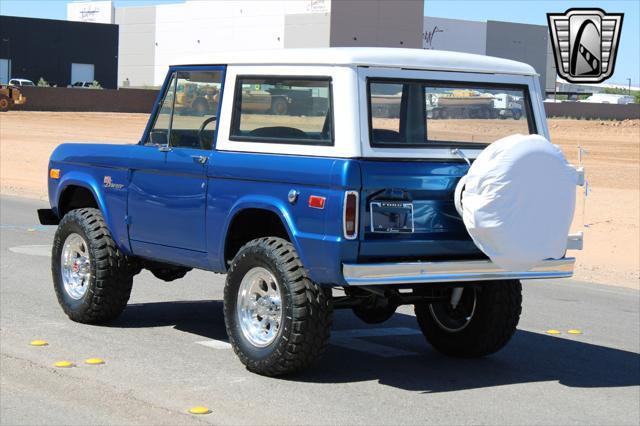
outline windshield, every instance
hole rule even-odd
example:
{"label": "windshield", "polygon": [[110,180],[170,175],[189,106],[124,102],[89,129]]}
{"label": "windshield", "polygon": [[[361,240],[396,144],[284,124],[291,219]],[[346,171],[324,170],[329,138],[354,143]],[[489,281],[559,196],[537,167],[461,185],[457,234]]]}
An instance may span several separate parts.
{"label": "windshield", "polygon": [[372,146],[409,147],[426,147],[437,145],[486,144],[515,133],[527,134],[536,133],[532,116],[528,92],[526,86],[513,86],[484,83],[470,83],[396,80],[374,80],[368,81],[371,140]]}

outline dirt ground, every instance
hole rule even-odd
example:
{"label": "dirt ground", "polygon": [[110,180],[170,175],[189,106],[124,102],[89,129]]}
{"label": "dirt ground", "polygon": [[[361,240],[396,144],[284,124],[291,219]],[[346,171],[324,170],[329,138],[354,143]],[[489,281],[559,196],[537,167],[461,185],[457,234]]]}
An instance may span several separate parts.
{"label": "dirt ground", "polygon": [[[577,163],[578,145],[586,151],[583,161],[586,169],[590,192],[584,205],[584,197],[579,196],[573,229],[585,231],[585,250],[572,252],[578,259],[575,279],[636,288],[640,285],[640,120],[612,121],[549,119],[549,126],[553,143],[558,144],[572,163]],[[14,111],[0,114],[0,193],[46,199],[46,178],[48,158],[55,147],[64,142],[134,143],[138,141],[149,117],[144,114],[28,112]],[[452,124],[457,120],[440,120],[437,125]],[[514,120],[504,120],[501,125],[514,124]],[[467,120],[468,129],[473,129],[472,120]]]}

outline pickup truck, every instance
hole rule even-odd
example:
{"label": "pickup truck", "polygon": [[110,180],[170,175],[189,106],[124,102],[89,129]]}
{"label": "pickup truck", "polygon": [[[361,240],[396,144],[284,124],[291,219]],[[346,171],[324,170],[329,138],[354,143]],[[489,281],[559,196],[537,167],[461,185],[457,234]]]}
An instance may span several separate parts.
{"label": "pickup truck", "polygon": [[[103,323],[113,320],[126,308],[135,275],[144,268],[165,282],[181,278],[193,268],[225,274],[224,313],[229,342],[248,370],[271,377],[299,371],[318,360],[329,341],[333,309],[351,309],[364,323],[375,324],[389,319],[400,305],[414,305],[417,321],[427,341],[438,351],[457,357],[480,357],[501,350],[515,332],[521,311],[521,279],[571,277],[574,257],[549,258],[524,271],[500,268],[474,243],[457,208],[457,185],[481,152],[495,140],[514,133],[549,137],[536,72],[527,64],[482,56],[412,49],[358,48],[328,48],[254,52],[194,60],[170,68],[140,141],[131,145],[61,144],[51,155],[48,172],[49,208],[38,211],[41,223],[58,225],[52,249],[52,276],[59,304],[70,319],[84,323]],[[523,100],[522,120],[505,122],[487,116],[468,127],[464,119],[431,121],[424,108],[429,95],[457,90],[498,91]],[[247,88],[277,87],[280,95],[307,93],[315,111],[307,115],[270,108],[257,109],[243,104],[255,102]],[[203,80],[216,87],[219,101],[207,103],[207,110],[174,109],[183,89]],[[376,98],[398,103],[398,117],[377,113]],[[540,181],[540,190],[552,192],[554,185]]]}

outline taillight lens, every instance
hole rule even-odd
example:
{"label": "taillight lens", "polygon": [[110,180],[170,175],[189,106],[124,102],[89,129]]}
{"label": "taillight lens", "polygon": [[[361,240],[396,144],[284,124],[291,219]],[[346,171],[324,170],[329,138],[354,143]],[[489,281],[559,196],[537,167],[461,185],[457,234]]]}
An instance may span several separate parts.
{"label": "taillight lens", "polygon": [[348,191],[345,193],[344,208],[344,221],[343,219],[344,234],[345,238],[350,239],[354,239],[357,237],[358,223],[358,192],[354,191]]}

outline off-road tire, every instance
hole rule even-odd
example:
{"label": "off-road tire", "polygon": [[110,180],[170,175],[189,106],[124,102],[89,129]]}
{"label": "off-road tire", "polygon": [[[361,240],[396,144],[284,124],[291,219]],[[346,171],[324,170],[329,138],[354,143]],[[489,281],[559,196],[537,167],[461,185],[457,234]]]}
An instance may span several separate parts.
{"label": "off-road tire", "polygon": [[476,310],[467,326],[458,332],[451,332],[442,328],[434,318],[427,303],[415,305],[415,313],[420,327],[425,338],[435,349],[444,354],[455,357],[470,358],[481,357],[496,352],[505,346],[514,334],[521,312],[522,297],[521,292],[522,288],[519,280],[505,280],[487,282],[483,283],[481,287],[476,290]]}
{"label": "off-road tire", "polygon": [[[54,239],[52,251],[52,272],[55,292],[60,305],[69,318],[77,322],[91,324],[106,323],[118,317],[126,307],[132,287],[133,277],[139,270],[135,263],[126,257],[117,247],[107,227],[100,210],[93,208],[73,209],[65,215],[58,226]],[[63,244],[70,233],[77,233],[87,242],[90,259],[91,277],[86,293],[78,301],[70,297],[65,290],[61,274],[61,259]]]}
{"label": "off-road tire", "polygon": [[196,98],[193,103],[192,107],[196,114],[200,116],[204,116],[207,112],[209,109],[209,105],[208,101],[204,98]]}
{"label": "off-road tire", "polygon": [[[331,289],[322,288],[309,279],[293,245],[284,239],[273,237],[265,237],[251,241],[242,247],[232,261],[228,272],[224,293],[224,312],[226,329],[234,351],[248,370],[266,376],[276,376],[294,373],[310,366],[321,357],[329,340],[332,321]],[[258,266],[268,269],[278,281],[281,294],[283,317],[277,337],[267,347],[258,347],[251,344],[243,334],[237,317],[236,308],[239,287],[244,276],[248,271]]]}
{"label": "off-road tire", "polygon": [[522,114],[521,110],[517,109],[513,109],[515,110],[512,110],[512,116],[514,120],[520,120],[523,114]]}
{"label": "off-road tire", "polygon": [[288,111],[288,106],[287,102],[284,98],[280,97],[277,97],[272,100],[271,112],[275,115],[286,115]]}
{"label": "off-road tire", "polygon": [[10,98],[4,95],[0,95],[0,112],[4,112],[8,111],[11,107],[12,103]]}

